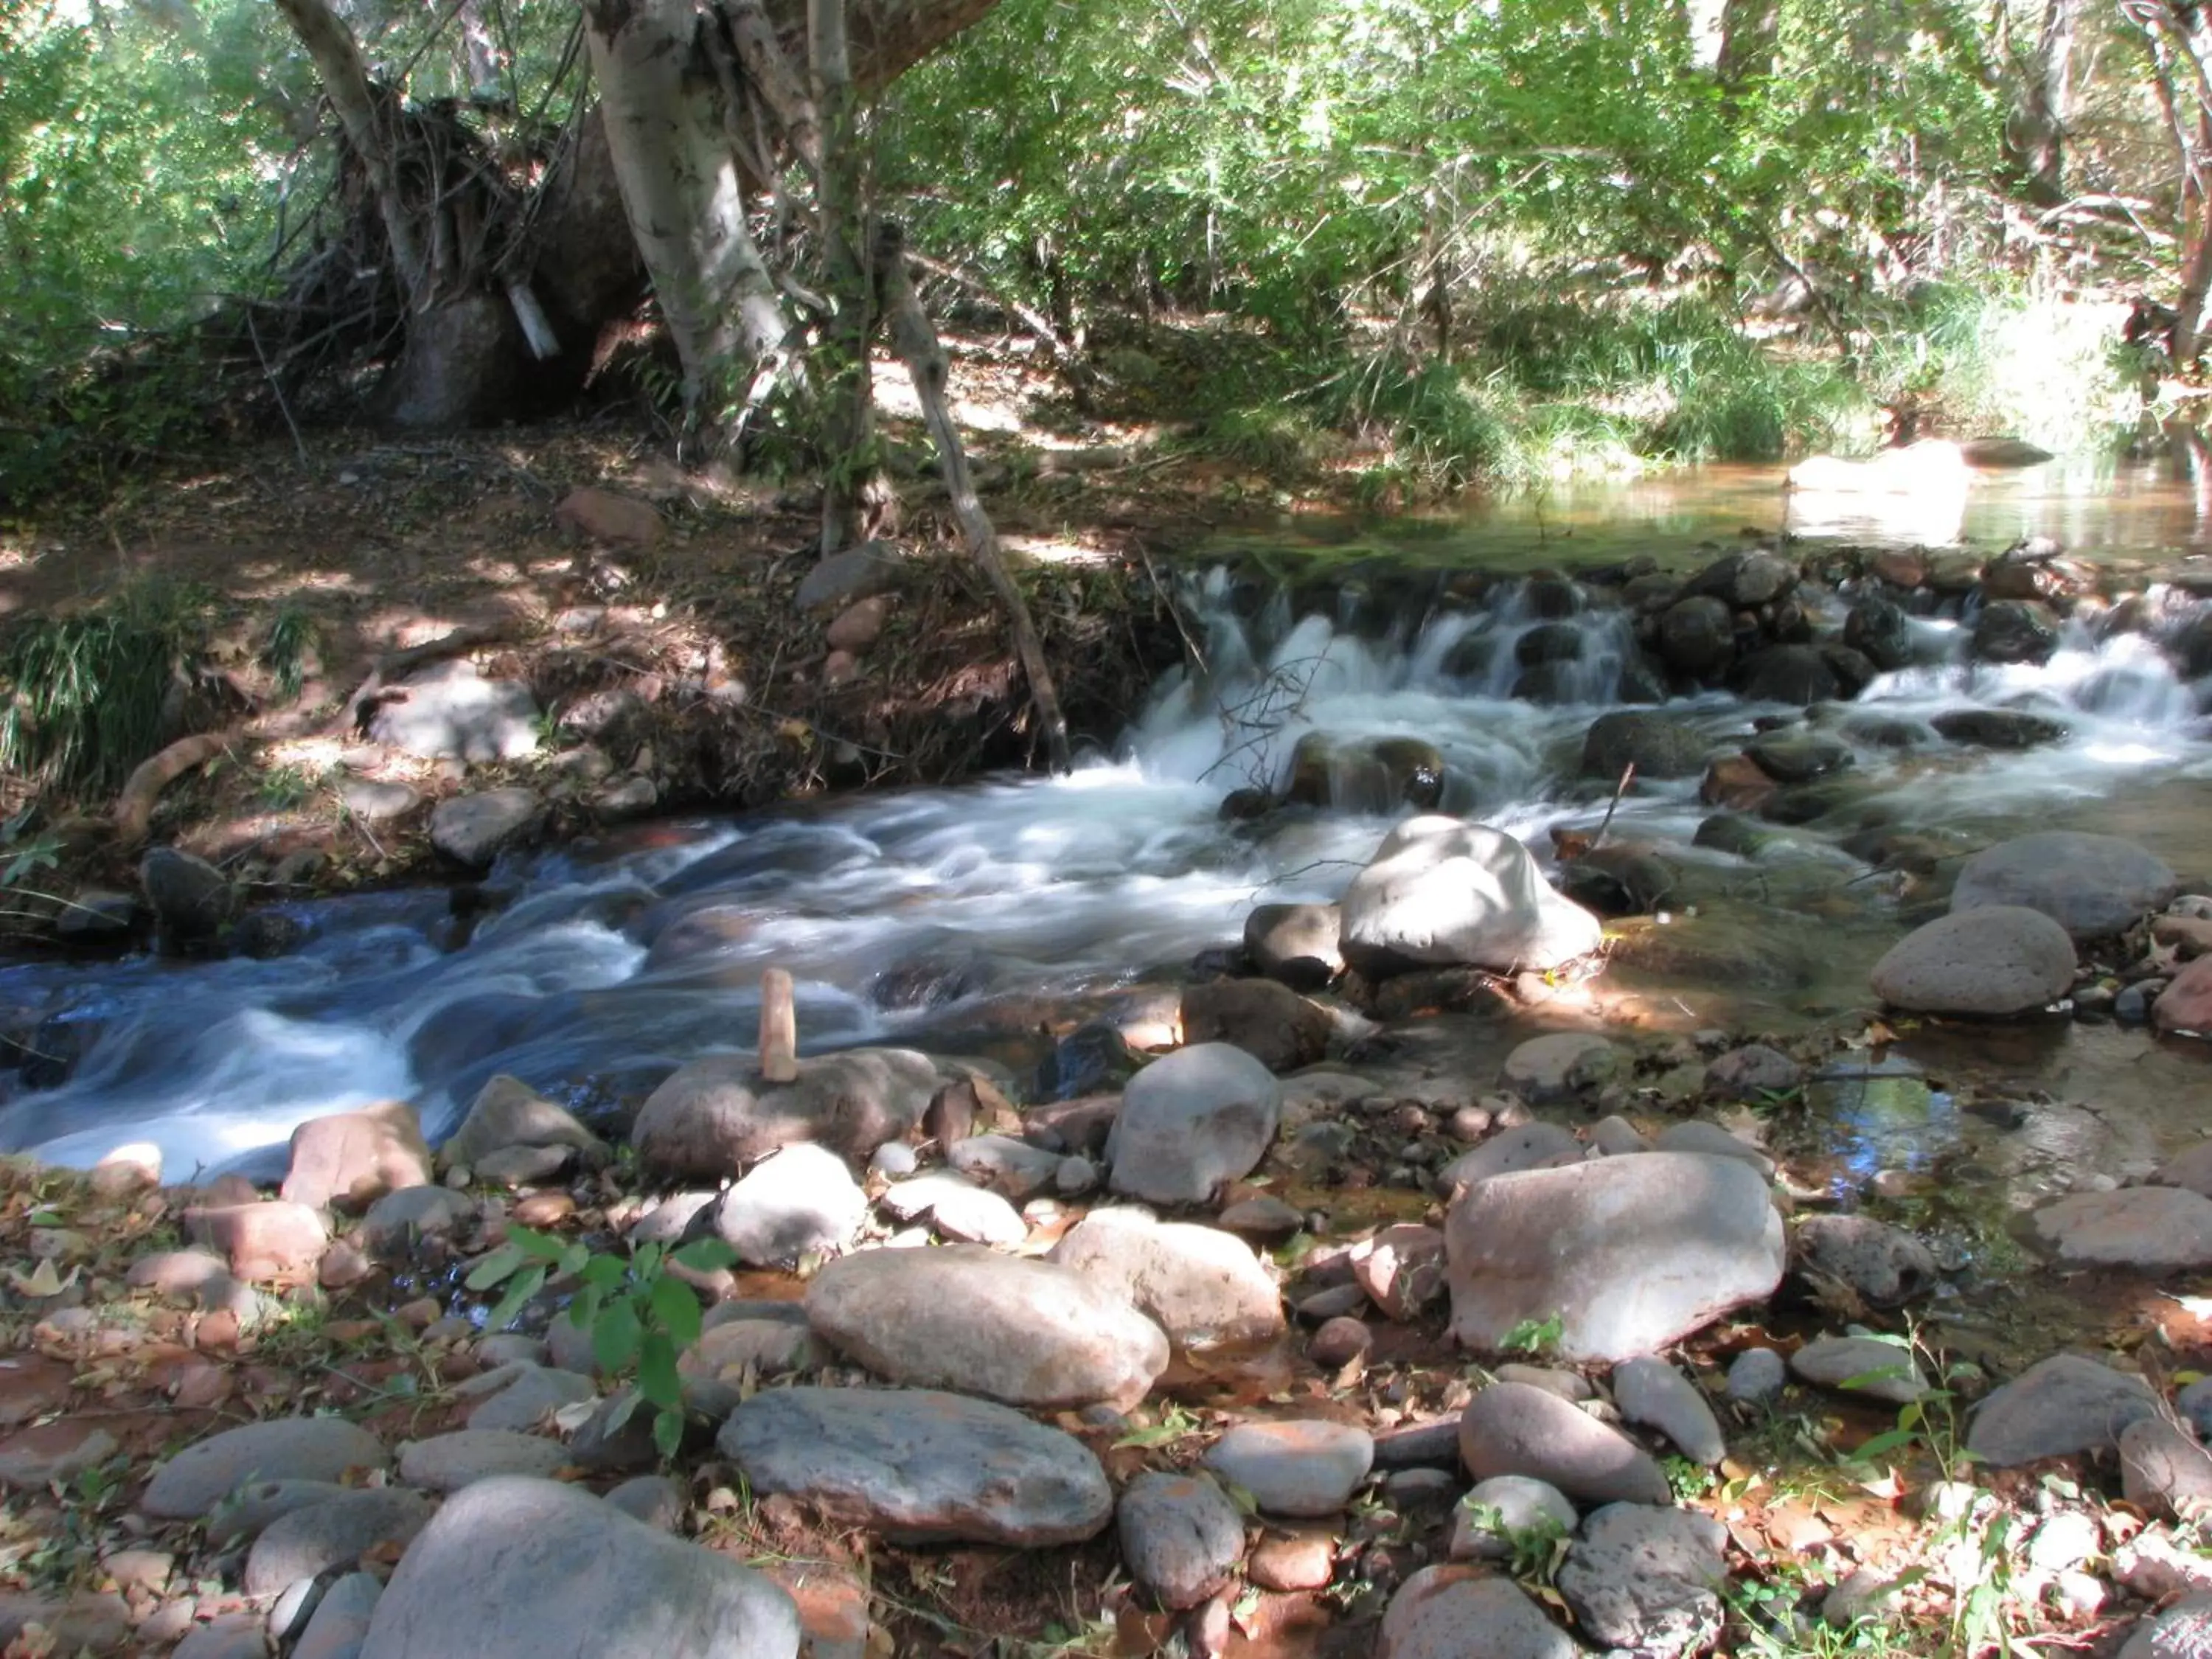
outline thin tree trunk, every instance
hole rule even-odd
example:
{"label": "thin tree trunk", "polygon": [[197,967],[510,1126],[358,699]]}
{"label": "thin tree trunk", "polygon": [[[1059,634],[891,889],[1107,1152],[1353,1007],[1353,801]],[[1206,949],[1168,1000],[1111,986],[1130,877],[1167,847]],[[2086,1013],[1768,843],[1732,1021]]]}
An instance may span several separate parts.
{"label": "thin tree trunk", "polygon": [[2034,50],[2021,67],[2012,109],[2006,124],[2002,140],[2008,158],[2022,179],[2031,200],[2053,206],[2066,199],[2063,183],[2064,130],[2072,112],[2071,72],[2077,0],[2048,0]]}
{"label": "thin tree trunk", "polygon": [[823,286],[832,312],[825,332],[824,411],[825,480],[823,499],[820,548],[823,557],[864,539],[862,500],[868,477],[874,470],[872,449],[873,416],[869,342],[873,331],[872,296],[863,260],[866,232],[856,112],[846,29],[845,0],[811,0],[810,56],[813,104],[820,122],[821,163],[817,182],[817,236],[822,252]]}
{"label": "thin tree trunk", "polygon": [[703,53],[694,52],[698,17],[691,0],[594,0],[586,7],[586,33],[626,214],[684,371],[684,403],[691,410],[748,360],[770,359],[783,351],[787,327],[774,284],[748,229],[736,158],[724,130],[720,94]]}
{"label": "thin tree trunk", "polygon": [[417,313],[428,308],[433,295],[433,276],[422,227],[401,195],[396,177],[396,137],[387,118],[391,106],[374,88],[350,28],[323,0],[276,0],[281,10],[313,61],[325,91],[369,179],[410,308]]}
{"label": "thin tree trunk", "polygon": [[873,272],[882,310],[890,325],[894,346],[908,368],[927,426],[939,453],[945,481],[971,554],[1006,609],[1017,654],[1024,669],[1053,772],[1066,773],[1072,766],[1066,722],[1051,673],[1024,599],[1006,565],[994,531],[978,499],[945,393],[949,362],[905,270],[903,228],[887,221],[878,227],[873,245]]}

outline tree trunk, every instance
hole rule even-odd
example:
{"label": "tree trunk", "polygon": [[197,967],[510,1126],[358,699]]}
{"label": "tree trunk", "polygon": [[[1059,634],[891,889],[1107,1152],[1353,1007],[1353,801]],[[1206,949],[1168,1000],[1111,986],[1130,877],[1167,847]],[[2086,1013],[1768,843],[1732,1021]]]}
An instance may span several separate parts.
{"label": "tree trunk", "polygon": [[2066,199],[2063,181],[2063,141],[2065,126],[2072,113],[2071,72],[2077,0],[2048,0],[2035,47],[2018,70],[2019,79],[2002,136],[2007,159],[2021,178],[2029,198],[2045,206],[2056,205]]}
{"label": "tree trunk", "polygon": [[895,347],[908,365],[926,422],[939,451],[945,484],[970,551],[1006,609],[1017,655],[1024,669],[1053,772],[1067,773],[1072,766],[1066,722],[1054,680],[1024,599],[1006,565],[994,531],[979,501],[945,394],[948,365],[942,347],[905,271],[902,227],[885,222],[878,228],[871,258],[881,308],[890,325]]}
{"label": "tree trunk", "polygon": [[1779,0],[1725,0],[1722,9],[1720,48],[1717,70],[1723,86],[1732,89],[1772,74],[1779,46]]}
{"label": "tree trunk", "polygon": [[874,468],[870,447],[874,425],[869,345],[874,323],[872,289],[862,258],[866,229],[856,112],[846,29],[845,0],[811,0],[809,58],[814,109],[818,118],[821,161],[817,185],[817,224],[825,293],[832,311],[823,339],[825,482],[823,496],[820,550],[823,557],[865,539],[861,506],[864,489]]}
{"label": "tree trunk", "polygon": [[598,0],[586,6],[586,34],[629,225],[652,280],[664,321],[683,365],[684,404],[694,410],[747,359],[763,360],[781,352],[787,328],[774,284],[748,230],[736,159],[725,132],[721,95],[702,53],[695,51],[698,15],[690,0]]}

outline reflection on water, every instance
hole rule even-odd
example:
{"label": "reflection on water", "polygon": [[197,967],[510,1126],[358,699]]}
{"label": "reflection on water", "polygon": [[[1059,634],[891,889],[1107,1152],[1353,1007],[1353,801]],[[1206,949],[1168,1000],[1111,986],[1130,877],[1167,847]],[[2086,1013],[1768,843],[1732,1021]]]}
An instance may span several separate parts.
{"label": "reflection on water", "polygon": [[2083,560],[2148,559],[2212,550],[2212,493],[2176,477],[2164,463],[2066,462],[1978,475],[1961,501],[1938,492],[1926,498],[1790,496],[1781,466],[1717,466],[1627,478],[1568,480],[1498,499],[1460,503],[1419,519],[1368,522],[1301,518],[1278,527],[1298,539],[1322,544],[1356,543],[1375,550],[1503,568],[1592,563],[1649,552],[1673,568],[1693,562],[1697,542],[1781,532],[1874,544],[1965,544],[1994,550],[2029,536],[2051,537]]}

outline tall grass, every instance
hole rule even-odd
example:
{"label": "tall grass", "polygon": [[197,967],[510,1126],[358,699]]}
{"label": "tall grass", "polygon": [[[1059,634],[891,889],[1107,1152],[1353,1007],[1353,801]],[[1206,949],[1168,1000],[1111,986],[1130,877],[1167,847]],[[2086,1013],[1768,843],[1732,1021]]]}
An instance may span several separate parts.
{"label": "tall grass", "polygon": [[11,631],[0,649],[0,772],[63,790],[113,789],[160,744],[173,686],[204,645],[210,605],[204,593],[175,586],[148,584],[74,616],[31,617]]}

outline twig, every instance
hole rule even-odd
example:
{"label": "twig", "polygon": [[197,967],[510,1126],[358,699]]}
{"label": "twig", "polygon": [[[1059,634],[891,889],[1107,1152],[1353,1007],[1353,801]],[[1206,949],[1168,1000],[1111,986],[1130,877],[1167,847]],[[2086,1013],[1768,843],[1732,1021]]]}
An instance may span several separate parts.
{"label": "twig", "polygon": [[1590,842],[1590,848],[1593,851],[1602,842],[1625,793],[1632,781],[1636,769],[1632,762],[1624,769],[1606,813]]}
{"label": "twig", "polygon": [[252,308],[249,305],[244,309],[248,334],[262,370],[295,446],[295,451],[303,471],[311,470],[312,463],[300,428],[262,346]]}

